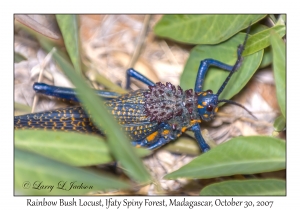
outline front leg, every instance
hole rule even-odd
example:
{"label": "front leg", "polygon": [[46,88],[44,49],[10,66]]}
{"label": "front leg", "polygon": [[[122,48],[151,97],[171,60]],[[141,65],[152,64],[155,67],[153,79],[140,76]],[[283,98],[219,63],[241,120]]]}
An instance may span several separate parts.
{"label": "front leg", "polygon": [[231,71],[233,68],[233,66],[228,65],[219,61],[212,59],[205,59],[200,62],[200,65],[198,71],[197,77],[196,78],[195,87],[194,91],[198,93],[202,91],[203,83],[206,73],[210,66],[214,66],[218,67],[227,71]]}
{"label": "front leg", "polygon": [[136,147],[143,147],[148,149],[153,150],[157,149],[170,142],[176,139],[181,135],[181,131],[175,130],[174,130],[167,124],[163,123],[158,126],[157,130],[151,133],[146,137],[142,139],[132,141],[132,145]]}
{"label": "front leg", "polygon": [[201,133],[200,127],[199,123],[197,123],[195,124],[189,129],[193,131],[196,139],[202,151],[202,152],[206,152],[210,150],[210,146],[206,143]]}
{"label": "front leg", "polygon": [[209,67],[210,66],[215,66],[230,72],[230,73],[220,88],[217,94],[218,96],[222,92],[225,87],[227,83],[230,79],[233,73],[241,66],[243,59],[242,54],[247,42],[248,36],[250,29],[250,25],[247,30],[247,33],[243,44],[238,46],[237,51],[237,58],[236,63],[232,66],[226,64],[216,60],[212,59],[206,59],[200,62],[200,67],[199,65],[198,73],[196,78],[195,87],[194,89],[196,93],[200,93],[202,90],[204,78]]}

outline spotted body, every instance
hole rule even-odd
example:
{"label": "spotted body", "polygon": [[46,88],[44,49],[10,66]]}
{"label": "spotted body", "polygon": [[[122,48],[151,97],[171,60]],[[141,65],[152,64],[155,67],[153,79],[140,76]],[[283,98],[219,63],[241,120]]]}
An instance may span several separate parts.
{"label": "spotted body", "polygon": [[71,107],[50,111],[43,112],[24,115],[20,116],[16,116],[14,119],[14,125],[15,129],[23,129],[27,128],[34,129],[55,130],[55,131],[59,130],[64,131],[73,131],[87,133],[95,133],[102,134],[93,124],[91,119],[87,116],[82,107],[78,106],[79,107]]}
{"label": "spotted body", "polygon": [[[149,148],[153,145],[162,145],[170,141],[175,139],[192,126],[197,123],[202,122],[198,113],[197,101],[198,97],[191,89],[183,91],[179,85],[177,89],[170,83],[163,84],[157,82],[155,86],[149,86],[150,89],[134,91],[106,101],[105,104],[107,108],[120,125],[122,129],[129,137],[134,145],[138,147],[141,146]],[[85,112],[81,106],[76,106],[57,110],[31,114],[20,116],[16,116],[14,121],[15,125],[15,129],[25,129],[25,128],[50,130],[73,131],[85,133],[91,133],[103,135],[105,132],[98,129],[93,123],[90,117]]]}

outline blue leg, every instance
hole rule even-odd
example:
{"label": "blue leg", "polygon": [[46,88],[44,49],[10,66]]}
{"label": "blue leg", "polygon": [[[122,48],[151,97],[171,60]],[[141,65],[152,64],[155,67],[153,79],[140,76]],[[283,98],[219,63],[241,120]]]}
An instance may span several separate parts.
{"label": "blue leg", "polygon": [[156,142],[155,144],[150,144],[152,145],[148,146],[148,149],[153,150],[154,150],[161,147],[162,146],[168,143],[169,143],[169,141],[163,137],[160,137]]}
{"label": "blue leg", "polygon": [[[45,95],[57,97],[57,98],[79,102],[76,96],[76,92],[75,89],[71,88],[60,87],[49,85],[42,83],[34,83],[33,88],[37,93],[43,94]],[[129,89],[130,85],[130,77],[132,77],[146,84],[147,85],[153,86],[156,84],[150,80],[132,68],[131,68],[127,70],[126,80],[126,89]],[[110,99],[115,98],[120,96],[120,94],[114,92],[98,90],[96,92],[98,96],[108,99]]]}
{"label": "blue leg", "polygon": [[126,88],[127,90],[130,89],[130,77],[134,78],[140,81],[149,86],[155,86],[155,83],[150,80],[146,77],[138,72],[132,68],[131,68],[127,70],[126,81]]}
{"label": "blue leg", "polygon": [[131,142],[133,146],[138,147],[142,147],[152,150],[154,150],[161,147],[162,146],[168,143],[169,141],[170,143],[170,140],[163,137],[159,137],[152,142],[151,143],[149,142],[145,139],[140,140]]}
{"label": "blue leg", "polygon": [[194,89],[196,93],[201,92],[202,90],[203,82],[207,71],[210,66],[214,66],[218,67],[227,71],[231,71],[233,67],[233,66],[228,65],[216,60],[212,59],[205,59],[200,62],[200,66],[199,67],[197,76],[195,85],[195,89]]}
{"label": "blue leg", "polygon": [[218,95],[219,96],[226,86],[228,82],[233,74],[241,65],[243,60],[242,53],[246,44],[247,39],[249,31],[249,28],[248,28],[246,37],[245,38],[243,45],[239,45],[237,51],[237,59],[231,71],[219,89],[216,95]]}
{"label": "blue leg", "polygon": [[193,131],[196,139],[202,151],[202,152],[206,152],[210,150],[210,147],[209,146],[205,141],[201,133],[200,126],[198,123],[194,125],[189,129]]}
{"label": "blue leg", "polygon": [[174,131],[168,124],[162,123],[158,125],[157,130],[151,133],[145,138],[133,141],[132,140],[132,145],[136,147],[143,147],[152,150],[156,149],[168,143],[173,140],[177,139],[179,133],[177,132],[179,131]]}
{"label": "blue leg", "polygon": [[[138,140],[132,142],[132,145],[136,147],[139,146],[147,148],[153,150],[158,148],[164,145],[177,138],[177,133],[167,126],[164,126],[163,128],[159,130],[154,138],[150,140],[149,137],[154,134],[150,134],[147,138]],[[206,152],[210,150],[210,146],[207,144],[202,136],[199,124],[195,124],[189,129],[194,132],[195,137],[202,151],[202,152]]]}
{"label": "blue leg", "polygon": [[210,66],[215,66],[230,72],[229,76],[228,76],[223,84],[219,90],[217,94],[218,95],[222,92],[233,73],[239,68],[242,63],[243,59],[242,57],[242,53],[246,45],[246,43],[250,29],[250,24],[247,30],[247,33],[243,44],[238,46],[237,51],[237,59],[236,63],[232,66],[228,65],[216,60],[212,59],[206,59],[200,62],[200,66],[199,67],[194,90],[197,94],[198,93],[202,91],[202,89],[204,78],[209,67]]}
{"label": "blue leg", "polygon": [[[73,101],[78,102],[78,100],[76,96],[77,95],[75,89],[71,88],[58,87],[56,86],[49,85],[42,83],[34,83],[33,88],[37,93],[40,93],[45,95],[52,96],[62,99],[70,100]],[[98,91],[95,92],[101,97],[108,99],[115,98],[120,96],[120,94],[114,92],[98,90]]]}

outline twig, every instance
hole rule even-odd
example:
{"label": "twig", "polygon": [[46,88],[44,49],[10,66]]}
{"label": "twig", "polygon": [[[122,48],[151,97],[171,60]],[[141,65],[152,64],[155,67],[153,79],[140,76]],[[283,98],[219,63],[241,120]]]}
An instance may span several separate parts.
{"label": "twig", "polygon": [[127,69],[133,67],[137,61],[141,51],[146,35],[150,21],[151,17],[151,15],[145,15],[145,18],[143,23],[143,27],[138,39],[138,41],[135,50],[127,67]]}
{"label": "twig", "polygon": [[[41,82],[44,70],[44,69],[51,59],[53,54],[56,50],[56,48],[53,48],[47,55],[44,59],[41,65],[40,66],[40,71],[39,75],[38,82]],[[32,113],[34,112],[36,105],[38,101],[38,95],[35,95],[34,98],[32,107],[31,112]]]}
{"label": "twig", "polygon": [[166,41],[164,40],[163,40],[160,45],[162,49],[166,54],[168,58],[169,61],[176,64],[178,67],[179,65],[174,55],[170,49],[170,48]]}

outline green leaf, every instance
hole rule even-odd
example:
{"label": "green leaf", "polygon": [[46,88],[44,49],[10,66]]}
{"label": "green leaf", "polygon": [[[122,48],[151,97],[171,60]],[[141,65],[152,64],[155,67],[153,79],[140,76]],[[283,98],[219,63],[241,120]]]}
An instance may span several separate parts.
{"label": "green leaf", "polygon": [[268,47],[264,49],[264,52],[261,64],[260,63],[259,69],[269,66],[272,62],[272,58],[271,47]]}
{"label": "green leaf", "polygon": [[273,23],[277,22],[276,21],[275,15],[272,14],[268,15],[268,16]]}
{"label": "green leaf", "polygon": [[286,119],[286,56],[286,48],[284,43],[280,36],[276,32],[272,31],[271,32],[270,41],[272,46],[273,62],[274,73],[276,88],[276,94],[278,102],[282,114]]}
{"label": "green leaf", "polygon": [[26,113],[30,113],[32,108],[30,106],[23,104],[15,102],[14,103],[14,108],[17,110],[19,110]]}
{"label": "green leaf", "polygon": [[246,45],[243,55],[244,56],[250,55],[263,49],[269,46],[270,46],[270,31],[273,30],[281,36],[279,37],[283,37],[286,33],[286,29],[284,25],[277,25],[273,27],[266,29],[255,34],[250,37],[249,38]]}
{"label": "green leaf", "polygon": [[[227,64],[232,65],[236,62],[237,56],[237,48],[239,44],[243,43],[245,37],[245,33],[240,33],[227,41],[220,44],[212,46],[208,45],[202,45],[194,47],[191,52],[181,77],[180,83],[183,89],[194,89],[195,82],[200,62],[205,59],[210,58],[220,61]],[[244,60],[240,68],[234,73],[223,92],[221,94],[219,98],[222,99],[229,99],[240,91],[247,83],[251,78],[260,65],[262,59],[263,51],[260,51],[244,58]],[[204,80],[204,90],[210,89],[214,92],[218,92],[217,91],[223,83],[229,72],[215,67],[210,67],[208,71]]]}
{"label": "green leaf", "polygon": [[[251,35],[255,34],[264,30],[268,29],[269,27],[266,26],[258,22],[258,23],[251,25],[250,32]],[[245,32],[246,34],[247,29],[246,29],[242,32]]]}
{"label": "green leaf", "polygon": [[280,15],[279,20],[280,20],[284,22],[286,22],[286,16],[287,15],[284,14]]}
{"label": "green leaf", "polygon": [[[15,130],[15,147],[18,148],[36,153],[49,158],[71,165],[78,166],[88,166],[102,164],[111,162],[114,159],[111,156],[109,149],[105,140],[100,136],[76,133],[72,132],[51,131],[37,130]],[[149,155],[151,151],[145,149],[139,148],[135,148],[135,149],[139,157]]]}
{"label": "green leaf", "polygon": [[286,168],[286,161],[285,157],[286,145],[284,141],[271,137],[262,136],[260,137],[253,137],[237,137],[212,149],[193,160],[188,164],[164,177],[170,179],[176,179],[181,177],[188,178],[209,178],[239,174],[250,174],[280,170]]}
{"label": "green leaf", "polygon": [[[26,195],[80,195],[101,190],[130,188],[128,184],[115,178],[105,176],[90,172],[90,171],[78,168],[61,163],[39,155],[17,149],[15,149],[14,180],[15,191],[21,192]],[[76,186],[84,186],[80,188],[70,188],[73,181]],[[42,186],[49,186],[45,189],[37,189]],[[53,186],[52,190],[49,188]]]}
{"label": "green leaf", "polygon": [[216,44],[226,40],[243,29],[248,27],[250,23],[254,23],[265,17],[267,15],[164,15],[160,21],[155,25],[154,30],[155,34],[159,36],[169,38],[180,42],[192,44]]}
{"label": "green leaf", "polygon": [[281,115],[277,117],[275,121],[273,127],[274,125],[274,130],[278,132],[285,130],[286,126],[286,122],[285,117],[284,117]]}
{"label": "green leaf", "polygon": [[80,47],[79,28],[78,19],[77,15],[56,15],[56,18],[62,34],[67,51],[74,67],[76,71],[76,72],[81,73],[81,62],[80,51],[81,45]]}
{"label": "green leaf", "polygon": [[[72,66],[60,55],[61,54],[57,52],[52,55],[61,68],[71,81],[77,88],[78,97],[83,104],[86,112],[90,114],[91,118],[97,127],[105,131],[105,133],[108,139],[108,143],[110,150],[115,158],[119,161],[127,174],[131,177],[137,181],[142,182],[146,182],[150,181],[150,176],[142,162],[137,156],[136,152],[134,151],[129,139],[121,130],[118,123],[116,122],[107,110],[101,99],[96,94],[82,79],[78,73],[74,73]],[[49,51],[51,50],[48,45],[43,46]]]}
{"label": "green leaf", "polygon": [[61,162],[76,166],[87,166],[100,164],[107,163],[113,161],[106,143],[101,137],[92,135],[82,134],[70,132],[59,132],[39,130],[15,130],[15,146],[21,149],[31,151],[36,153]]}
{"label": "green leaf", "polygon": [[246,180],[242,181],[238,180],[230,181],[226,181],[209,185],[201,190],[200,195],[207,196],[270,196],[279,195],[283,196],[286,195],[286,183],[284,180],[270,179],[265,179],[261,180],[257,179],[254,179],[250,180]]}
{"label": "green leaf", "polygon": [[[272,62],[271,48],[270,47],[266,47],[265,49],[264,47],[264,51],[262,60],[260,65],[259,68],[260,69],[270,65]],[[251,26],[250,34],[252,35],[260,32],[269,28],[269,27],[266,26],[259,23],[257,23]],[[244,31],[246,31],[245,29]]]}
{"label": "green leaf", "polygon": [[182,154],[191,155],[195,156],[200,154],[199,146],[197,143],[195,139],[188,137],[184,136],[180,136],[176,141],[171,142],[164,146],[164,149],[170,152],[175,153]]}
{"label": "green leaf", "polygon": [[25,57],[21,54],[17,52],[14,52],[14,63],[18,63],[24,60],[27,60],[26,57]]}

